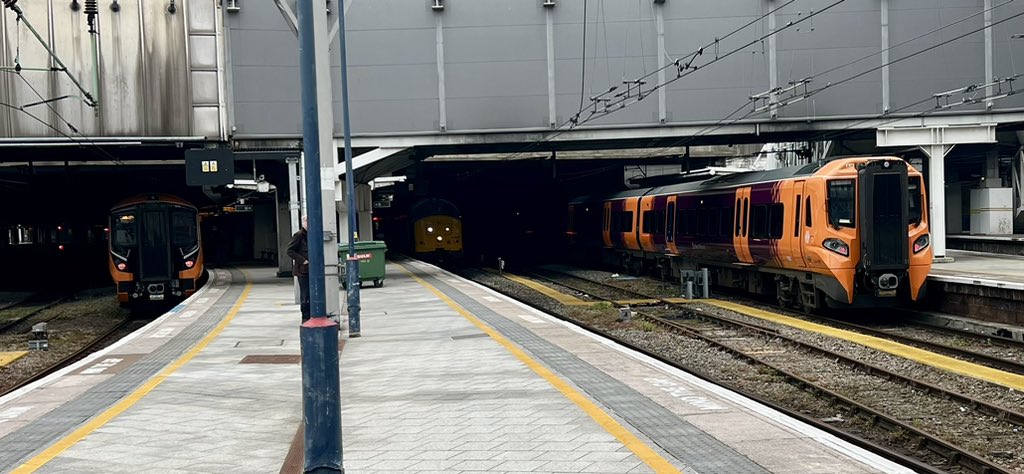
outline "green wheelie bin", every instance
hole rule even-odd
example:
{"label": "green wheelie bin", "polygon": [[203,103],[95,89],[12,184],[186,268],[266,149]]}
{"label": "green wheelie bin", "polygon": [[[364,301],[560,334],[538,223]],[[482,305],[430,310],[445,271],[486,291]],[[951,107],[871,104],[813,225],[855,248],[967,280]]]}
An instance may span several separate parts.
{"label": "green wheelie bin", "polygon": [[[386,242],[382,241],[356,241],[355,246],[355,257],[359,262],[359,274],[360,286],[367,281],[372,281],[375,288],[383,286],[385,278],[385,253],[387,249]],[[345,263],[348,257],[348,242],[338,244],[339,265],[341,273],[340,278],[343,288],[347,283],[346,267]]]}

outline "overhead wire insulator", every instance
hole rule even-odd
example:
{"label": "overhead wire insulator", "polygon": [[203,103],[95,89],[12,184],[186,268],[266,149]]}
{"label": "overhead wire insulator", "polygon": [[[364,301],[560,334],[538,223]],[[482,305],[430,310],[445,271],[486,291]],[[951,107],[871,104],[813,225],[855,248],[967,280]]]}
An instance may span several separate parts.
{"label": "overhead wire insulator", "polygon": [[89,33],[93,34],[97,33],[95,26],[95,21],[98,14],[98,0],[85,0],[85,7],[84,12],[87,16],[87,22],[89,26]]}

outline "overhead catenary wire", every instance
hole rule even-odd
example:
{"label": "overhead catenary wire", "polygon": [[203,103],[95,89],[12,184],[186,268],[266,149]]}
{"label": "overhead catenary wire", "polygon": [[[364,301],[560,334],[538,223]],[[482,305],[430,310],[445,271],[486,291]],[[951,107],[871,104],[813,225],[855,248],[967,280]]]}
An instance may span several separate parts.
{"label": "overhead catenary wire", "polygon": [[[914,57],[942,46],[1024,15],[1022,12],[1001,20],[990,25],[981,27],[935,44],[923,49],[872,68],[836,82],[831,82],[820,88],[807,91],[803,94],[788,98],[783,101],[771,104],[776,110],[806,99],[826,90],[846,83],[882,68]],[[767,112],[769,108],[754,109],[740,117],[729,121],[730,118],[744,108],[755,103],[758,96],[752,97],[745,103],[725,117],[706,127],[696,134],[679,140],[665,147],[670,148],[690,143],[701,137],[725,126],[731,125],[756,115]],[[865,119],[862,123],[897,113],[936,99],[932,94],[929,97],[903,107],[872,117]],[[912,41],[960,23],[964,20],[978,15],[978,12],[967,17],[924,34],[907,41]],[[824,73],[831,72],[862,60],[861,58],[844,65],[837,66]],[[1017,0],[1008,0],[992,8],[996,8]],[[655,151],[640,158],[647,158],[660,153]],[[978,98],[976,101],[962,103],[956,105],[965,105],[983,100]],[[897,117],[891,121],[903,120],[911,117]],[[937,109],[926,111],[928,114],[935,113]],[[907,43],[904,42],[894,47]]]}
{"label": "overhead catenary wire", "polygon": [[[573,124],[577,126],[604,117],[638,102],[659,89],[667,86],[697,71],[727,58],[740,51],[765,40],[814,17],[846,1],[847,0],[838,0],[821,9],[813,12],[807,16],[795,21],[788,23],[781,28],[777,29],[724,54],[716,54],[715,58],[704,64],[697,66],[691,66],[694,61],[703,54],[704,47],[693,55],[676,60],[674,64],[678,69],[676,77],[650,87],[646,91],[642,90],[643,78],[651,76],[649,74],[630,82],[638,86],[638,95],[633,95],[631,89],[617,95],[618,99],[605,104],[603,110],[592,112],[590,116]],[[713,45],[717,46],[721,40],[717,38]],[[690,58],[683,64],[682,59]],[[768,13],[774,13],[775,9]]]}

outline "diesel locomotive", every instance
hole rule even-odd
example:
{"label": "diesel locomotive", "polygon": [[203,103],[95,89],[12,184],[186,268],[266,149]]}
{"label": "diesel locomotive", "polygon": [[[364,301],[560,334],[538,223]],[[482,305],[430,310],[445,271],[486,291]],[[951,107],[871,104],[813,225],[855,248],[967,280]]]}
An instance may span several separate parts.
{"label": "diesel locomotive", "polygon": [[409,219],[412,228],[413,252],[418,258],[447,262],[458,261],[463,255],[463,245],[462,222],[456,206],[447,200],[438,198],[427,198],[414,203],[409,210]]}
{"label": "diesel locomotive", "polygon": [[200,243],[198,209],[180,197],[164,194],[147,194],[125,199],[110,210],[109,219],[110,233],[108,259],[110,274],[116,286],[117,297],[122,306],[141,306],[148,303],[173,302],[185,299],[197,290],[204,273],[204,258]]}
{"label": "diesel locomotive", "polygon": [[681,271],[707,267],[715,284],[775,296],[781,304],[810,311],[825,307],[876,307],[922,299],[932,259],[925,192],[921,174],[904,160],[893,157],[847,157],[796,167],[722,175],[703,181],[629,190],[611,195],[580,197],[568,204],[568,241],[575,249],[583,251],[592,259],[597,251],[604,261],[636,272],[655,271],[666,277],[678,277]]}

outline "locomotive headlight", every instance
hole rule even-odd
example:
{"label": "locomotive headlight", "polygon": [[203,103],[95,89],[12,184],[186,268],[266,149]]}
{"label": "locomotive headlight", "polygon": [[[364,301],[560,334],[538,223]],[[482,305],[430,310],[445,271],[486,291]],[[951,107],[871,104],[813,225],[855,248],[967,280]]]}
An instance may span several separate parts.
{"label": "locomotive headlight", "polygon": [[823,241],[822,246],[826,249],[836,253],[845,257],[849,256],[850,252],[848,244],[839,239],[830,238]]}
{"label": "locomotive headlight", "polygon": [[915,254],[919,253],[927,248],[930,244],[930,236],[926,233],[917,238],[914,243],[913,250]]}
{"label": "locomotive headlight", "polygon": [[445,232],[449,232],[451,231],[450,227],[445,227]]}
{"label": "locomotive headlight", "polygon": [[429,233],[433,233],[434,229],[432,226],[428,226],[427,228],[427,232]]}
{"label": "locomotive headlight", "polygon": [[437,236],[437,240],[438,242],[442,242],[443,241],[443,237],[441,236]]}

